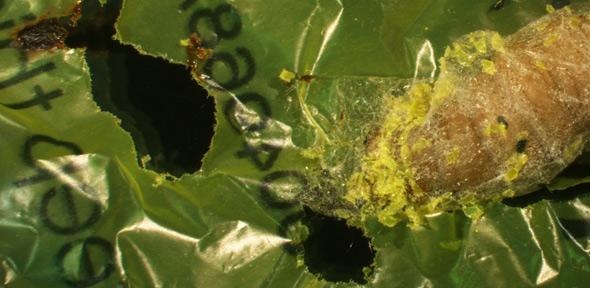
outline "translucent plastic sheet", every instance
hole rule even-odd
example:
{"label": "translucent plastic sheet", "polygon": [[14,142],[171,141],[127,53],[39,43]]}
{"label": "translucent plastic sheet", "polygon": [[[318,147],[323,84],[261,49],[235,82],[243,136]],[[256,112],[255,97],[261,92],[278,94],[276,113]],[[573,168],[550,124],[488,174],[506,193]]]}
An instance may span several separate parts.
{"label": "translucent plastic sheet", "polygon": [[[433,81],[440,73],[440,58],[449,44],[475,30],[492,30],[506,36],[548,13],[545,1],[343,1],[167,1],[125,0],[117,25],[117,38],[147,54],[192,67],[196,77],[216,99],[217,132],[200,171],[175,179],[138,167],[132,139],[114,116],[101,111],[92,99],[91,90],[93,83],[83,50],[64,48],[25,52],[13,41],[16,31],[43,18],[71,15],[76,1],[0,1],[0,63],[5,67],[0,73],[0,152],[4,161],[0,162],[0,283],[7,287],[310,287],[361,286],[356,283],[334,283],[308,271],[300,253],[307,231],[301,224],[302,204],[334,217],[348,217],[357,210],[342,198],[342,187],[363,156],[367,138],[378,127],[384,98],[404,94],[416,81]],[[355,222],[371,240],[376,256],[365,287],[482,287],[582,286],[590,280],[590,246],[588,182],[587,158],[582,157],[548,187],[563,191],[545,192],[546,200],[535,201],[535,197],[482,205],[483,216],[471,220],[463,211],[443,212],[427,215],[420,227],[410,227],[403,221],[390,228],[371,216]]]}

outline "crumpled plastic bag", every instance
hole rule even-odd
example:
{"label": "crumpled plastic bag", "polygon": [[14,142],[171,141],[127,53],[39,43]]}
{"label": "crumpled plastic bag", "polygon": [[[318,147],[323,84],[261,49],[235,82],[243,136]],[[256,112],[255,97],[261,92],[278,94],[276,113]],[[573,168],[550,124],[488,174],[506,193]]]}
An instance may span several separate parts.
{"label": "crumpled plastic bag", "polygon": [[[351,147],[363,141],[381,94],[400,92],[411,79],[434,79],[443,49],[457,38],[475,30],[488,29],[507,35],[547,13],[544,1],[360,1],[190,1],[125,0],[116,26],[118,39],[147,54],[163,58],[174,63],[194,65],[193,73],[215,98],[217,110],[216,135],[200,171],[174,179],[139,167],[131,135],[119,127],[117,117],[101,111],[92,98],[93,77],[84,50],[64,48],[25,52],[13,41],[15,32],[40,20],[72,14],[77,1],[57,0],[0,1],[0,86],[0,154],[0,283],[6,287],[171,287],[320,287],[367,286],[371,287],[582,286],[590,280],[588,212],[588,165],[582,158],[551,185],[564,191],[542,192],[523,198],[486,205],[482,217],[472,221],[461,211],[428,215],[423,229],[412,229],[402,223],[390,228],[371,218],[361,224],[377,255],[364,283],[329,281],[309,271],[301,256],[306,230],[300,219],[305,217],[301,204],[318,200],[318,210],[333,208],[330,197],[317,198],[323,191],[304,189],[339,184],[339,178],[323,177],[327,184],[307,177],[330,167]],[[184,45],[194,31],[212,52],[209,58],[195,59],[195,47]],[[330,158],[312,149],[321,143],[342,143]],[[284,69],[297,75],[290,85],[279,77]]]}

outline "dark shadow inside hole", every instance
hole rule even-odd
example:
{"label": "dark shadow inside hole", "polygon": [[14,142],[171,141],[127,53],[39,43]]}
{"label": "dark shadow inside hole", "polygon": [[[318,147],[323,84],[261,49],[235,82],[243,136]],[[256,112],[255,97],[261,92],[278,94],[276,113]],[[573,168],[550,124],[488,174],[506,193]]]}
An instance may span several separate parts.
{"label": "dark shadow inside hole", "polygon": [[543,200],[560,201],[569,201],[579,197],[585,194],[590,193],[590,183],[585,183],[559,191],[550,191],[545,188],[541,189],[538,191],[517,197],[504,199],[502,202],[506,205],[513,207],[523,208],[527,206]]}
{"label": "dark shadow inside hole", "polygon": [[96,0],[82,2],[82,17],[66,40],[67,47],[86,47],[86,57],[92,76],[94,98],[101,108],[114,114],[122,120],[121,126],[131,133],[140,158],[149,155],[151,160],[146,163],[146,167],[161,172],[166,172],[176,176],[194,172],[201,167],[201,159],[208,149],[213,135],[215,122],[214,115],[214,100],[207,96],[207,92],[192,79],[187,68],[180,65],[171,64],[165,60],[140,54],[130,46],[123,45],[112,39],[115,31],[114,26],[122,1],[109,1],[105,7],[101,7]]}
{"label": "dark shadow inside hole", "polygon": [[569,0],[549,0],[548,3],[549,4],[553,6],[554,8],[559,9],[571,4],[571,1]]}
{"label": "dark shadow inside hole", "polygon": [[324,216],[314,212],[307,208],[302,222],[310,229],[310,234],[303,244],[304,252],[304,260],[310,272],[314,273],[329,281],[340,282],[346,282],[353,281],[363,285],[367,283],[364,270],[370,269],[374,259],[375,254],[370,243],[370,239],[364,236],[362,230],[347,225],[345,221],[337,218]]}

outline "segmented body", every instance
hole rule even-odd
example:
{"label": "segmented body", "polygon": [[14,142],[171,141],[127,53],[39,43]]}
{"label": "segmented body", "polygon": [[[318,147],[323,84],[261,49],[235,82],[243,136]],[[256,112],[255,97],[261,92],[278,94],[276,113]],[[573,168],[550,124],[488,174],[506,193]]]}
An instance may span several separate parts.
{"label": "segmented body", "polygon": [[543,17],[504,39],[494,32],[478,31],[467,35],[450,46],[441,60],[441,73],[434,84],[418,83],[403,98],[391,100],[385,105],[389,109],[378,134],[371,142],[359,171],[351,175],[345,199],[359,206],[363,215],[376,215],[385,225],[394,225],[400,219],[399,214],[417,215],[454,207],[471,205],[486,200],[527,193],[552,179],[582,152],[590,134],[590,13],[574,12],[567,8]]}
{"label": "segmented body", "polygon": [[[453,92],[437,107],[433,107],[422,126],[413,131],[409,141],[422,137],[431,139],[433,144],[412,156],[416,180],[424,191],[435,193],[450,191],[456,194],[472,191],[479,193],[509,189],[521,194],[534,190],[538,185],[549,182],[580,153],[590,130],[590,21],[586,14],[562,10],[532,23],[506,39],[503,51],[494,51],[491,59],[495,71],[478,73],[471,77],[459,76],[465,83],[457,83]],[[456,161],[445,161],[441,155],[449,155],[450,151],[458,151]]]}

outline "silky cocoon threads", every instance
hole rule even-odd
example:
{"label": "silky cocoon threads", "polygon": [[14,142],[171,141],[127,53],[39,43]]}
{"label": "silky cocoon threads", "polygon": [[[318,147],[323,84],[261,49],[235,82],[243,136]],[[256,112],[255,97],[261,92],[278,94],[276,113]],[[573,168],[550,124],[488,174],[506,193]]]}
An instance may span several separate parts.
{"label": "silky cocoon threads", "polygon": [[416,221],[424,214],[459,207],[468,208],[484,201],[525,194],[550,181],[583,151],[590,133],[590,21],[589,12],[573,11],[567,7],[536,20],[505,39],[493,31],[477,31],[462,37],[449,46],[440,60],[441,71],[435,83],[415,82],[406,95],[385,101],[386,112],[381,127],[369,144],[359,169],[349,179],[345,199],[361,208],[361,216],[374,215],[384,224],[392,226],[405,215]]}

